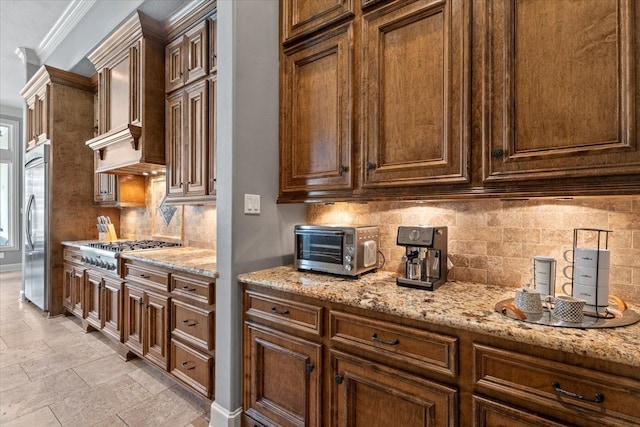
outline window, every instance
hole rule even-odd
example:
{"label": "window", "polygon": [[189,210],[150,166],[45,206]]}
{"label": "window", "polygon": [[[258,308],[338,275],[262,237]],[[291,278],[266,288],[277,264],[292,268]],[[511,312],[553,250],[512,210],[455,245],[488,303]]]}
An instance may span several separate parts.
{"label": "window", "polygon": [[19,168],[18,160],[19,146],[19,134],[20,128],[17,120],[0,117],[0,251],[19,250],[19,205],[20,188],[18,176]]}

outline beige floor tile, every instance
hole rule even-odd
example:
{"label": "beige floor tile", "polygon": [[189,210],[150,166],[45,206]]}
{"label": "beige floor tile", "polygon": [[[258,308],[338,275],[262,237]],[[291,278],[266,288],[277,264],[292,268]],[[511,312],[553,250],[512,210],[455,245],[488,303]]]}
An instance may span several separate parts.
{"label": "beige floor tile", "polygon": [[185,426],[186,427],[208,427],[209,425],[210,419],[208,415],[203,415],[192,421],[190,423]]}
{"label": "beige floor tile", "polygon": [[33,359],[21,363],[21,366],[32,381],[67,369],[77,367],[90,361],[98,359],[103,356],[95,350],[87,345],[82,344],[71,347],[59,352],[53,352],[37,359]]}
{"label": "beige floor tile", "polygon": [[57,419],[48,407],[45,407],[38,410],[3,424],[3,427],[57,427],[61,426]]}
{"label": "beige floor tile", "polygon": [[6,350],[8,347],[7,345],[1,337],[0,339],[0,351]]}
{"label": "beige floor tile", "polygon": [[32,330],[24,320],[20,320],[18,321],[11,322],[0,324],[0,336],[3,337],[16,333],[23,332],[28,332]]}
{"label": "beige floor tile", "polygon": [[175,385],[175,382],[154,368],[145,363],[133,371],[127,374],[148,391],[153,394],[157,394]]}
{"label": "beige floor tile", "polygon": [[80,332],[84,333],[84,331],[82,328],[78,319],[73,320],[68,318],[63,321],[60,324],[67,328],[69,331],[74,332]]}
{"label": "beige floor tile", "polygon": [[120,412],[124,411],[128,408],[134,407],[153,396],[126,374],[110,381],[99,385],[83,392],[69,394],[61,400],[50,405],[51,409],[63,426],[71,426],[86,427],[89,419],[93,423],[105,422]]}
{"label": "beige floor tile", "polygon": [[89,388],[72,370],[66,370],[9,390],[0,392],[0,425],[24,415],[28,414],[58,401],[62,399],[71,392],[74,395],[84,395]]}
{"label": "beige floor tile", "polygon": [[180,386],[175,386],[160,393],[152,397],[150,401],[146,401],[123,412],[119,412],[118,415],[127,425],[139,427],[156,427],[165,426],[170,427],[186,425],[204,414],[204,412],[201,408],[185,399],[181,394],[174,389]]}
{"label": "beige floor tile", "polygon": [[71,332],[66,328],[64,329],[68,332],[58,337],[45,338],[44,341],[52,350],[57,352],[64,351],[70,347],[83,344],[92,348],[101,355],[104,356],[116,353],[115,349],[111,345],[108,339],[98,332],[86,333],[81,331]]}
{"label": "beige floor tile", "polygon": [[27,334],[23,331],[10,334],[2,337],[4,341],[10,348],[37,341],[43,341],[55,338],[69,334],[69,330],[58,324],[52,324],[50,325],[44,325],[30,330]]}
{"label": "beige floor tile", "polygon": [[[116,414],[105,419],[95,422],[89,421],[88,420],[84,427],[128,427]],[[130,427],[135,427],[134,425]]]}
{"label": "beige floor tile", "polygon": [[125,375],[137,369],[134,365],[126,362],[117,355],[109,355],[75,367],[74,370],[89,386],[93,387],[99,384],[110,381],[120,376]]}
{"label": "beige floor tile", "polygon": [[3,391],[26,384],[31,381],[19,364],[14,365],[7,366],[0,369],[0,392]]}
{"label": "beige floor tile", "polygon": [[51,349],[42,341],[38,341],[29,343],[12,348],[8,348],[4,350],[0,351],[0,368],[18,363],[40,358],[51,354]]}

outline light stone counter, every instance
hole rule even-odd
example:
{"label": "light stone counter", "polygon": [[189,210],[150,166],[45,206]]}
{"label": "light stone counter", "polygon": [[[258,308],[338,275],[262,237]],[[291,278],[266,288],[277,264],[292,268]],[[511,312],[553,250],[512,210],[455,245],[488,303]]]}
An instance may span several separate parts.
{"label": "light stone counter", "polygon": [[[394,273],[378,272],[363,275],[360,280],[313,273],[299,272],[289,265],[240,275],[239,280],[247,283],[342,304],[414,319],[544,347],[633,366],[640,367],[640,323],[624,327],[604,329],[589,329],[563,328],[526,323],[506,317],[494,310],[494,306],[497,302],[514,296],[515,289],[511,288],[465,282],[448,282],[433,292],[396,286]],[[640,307],[629,304],[629,308],[639,313]]]}
{"label": "light stone counter", "polygon": [[191,247],[173,247],[171,248],[134,251],[121,253],[121,258],[144,262],[156,266],[168,268],[178,271],[190,273],[204,276],[214,278],[218,277],[216,259],[216,251],[209,249]]}
{"label": "light stone counter", "polygon": [[71,241],[62,241],[61,244],[65,246],[72,247],[79,249],[81,246],[85,246],[89,244],[90,243],[94,243],[98,241],[94,239],[95,240],[91,240]]}

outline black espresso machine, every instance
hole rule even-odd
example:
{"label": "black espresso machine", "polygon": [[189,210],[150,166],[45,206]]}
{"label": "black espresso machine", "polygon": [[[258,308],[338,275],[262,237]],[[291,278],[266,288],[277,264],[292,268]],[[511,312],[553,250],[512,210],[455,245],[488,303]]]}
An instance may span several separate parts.
{"label": "black espresso machine", "polygon": [[405,247],[405,254],[402,259],[404,263],[404,277],[397,277],[397,285],[433,291],[446,282],[447,278],[447,246],[448,240],[447,227],[415,226],[398,226],[397,245]]}

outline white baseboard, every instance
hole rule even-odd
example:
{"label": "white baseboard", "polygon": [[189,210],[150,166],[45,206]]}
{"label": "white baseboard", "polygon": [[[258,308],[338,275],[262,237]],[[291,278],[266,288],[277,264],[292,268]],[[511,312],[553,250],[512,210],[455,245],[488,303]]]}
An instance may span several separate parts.
{"label": "white baseboard", "polygon": [[0,263],[0,272],[19,271],[23,268],[21,263],[11,264],[4,264]]}
{"label": "white baseboard", "polygon": [[214,401],[211,406],[211,410],[209,427],[241,427],[242,409],[241,407],[231,412],[226,409],[218,404]]}

